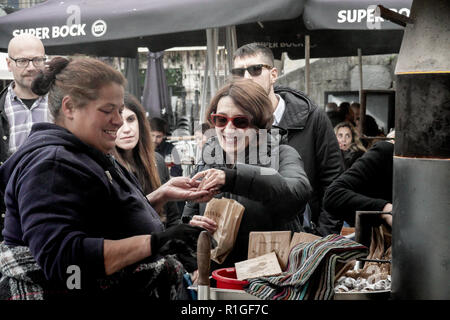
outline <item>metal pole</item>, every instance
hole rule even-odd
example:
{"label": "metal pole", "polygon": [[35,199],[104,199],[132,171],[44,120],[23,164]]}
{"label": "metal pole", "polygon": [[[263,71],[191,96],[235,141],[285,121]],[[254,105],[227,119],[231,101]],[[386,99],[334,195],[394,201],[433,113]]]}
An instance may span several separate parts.
{"label": "metal pole", "polygon": [[362,51],[359,47],[357,50],[358,54],[358,60],[359,78],[359,98],[361,104],[361,96],[363,88],[363,78],[362,61]]}
{"label": "metal pole", "polygon": [[308,96],[310,93],[310,37],[309,35],[305,35],[305,92]]}
{"label": "metal pole", "polygon": [[205,122],[205,113],[207,100],[208,94],[208,75],[209,61],[208,56],[206,56],[205,63],[204,75],[202,87],[201,96],[201,101],[199,118],[201,123]]}
{"label": "metal pole", "polygon": [[449,22],[450,2],[446,0],[413,0],[410,16],[414,18],[414,25],[407,24],[404,34],[395,70],[396,80],[395,138],[393,186],[392,273],[392,299],[419,300],[450,300],[450,238],[449,234],[450,218],[450,151],[449,147],[450,135],[448,128],[450,92],[450,53],[448,49],[449,37]]}
{"label": "metal pole", "polygon": [[358,126],[358,131],[360,136],[363,136],[363,130],[366,112],[365,97],[363,97],[363,78],[362,57],[362,51],[359,47],[357,50],[358,56],[358,60],[359,80],[359,93],[360,113],[360,120]]}
{"label": "metal pole", "polygon": [[226,27],[226,46],[227,56],[228,66],[228,70],[231,70],[233,66],[233,55],[237,48],[236,34],[236,30],[235,26],[230,26],[232,27]]}
{"label": "metal pole", "polygon": [[216,34],[215,30],[210,28],[206,30],[207,40],[207,53],[209,64],[209,70],[210,88],[211,96],[215,96],[214,95],[217,89],[216,84],[215,74],[216,60],[216,53],[217,49],[216,40]]}

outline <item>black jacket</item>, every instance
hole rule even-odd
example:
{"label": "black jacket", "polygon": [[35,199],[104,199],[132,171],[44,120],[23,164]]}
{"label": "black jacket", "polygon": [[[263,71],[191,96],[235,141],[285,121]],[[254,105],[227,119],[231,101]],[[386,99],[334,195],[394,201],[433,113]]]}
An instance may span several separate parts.
{"label": "black jacket", "polygon": [[38,123],[33,125],[31,132],[25,143],[10,157],[0,169],[0,192],[4,196],[7,209],[3,234],[6,245],[28,246],[47,278],[65,286],[67,266],[78,265],[83,271],[82,282],[105,276],[103,249],[103,239],[115,240],[143,234],[162,231],[163,227],[158,216],[146,198],[136,178],[110,157],[85,144],[66,129],[50,123]]}
{"label": "black jacket", "polygon": [[345,171],[346,170],[351,167],[353,163],[365,153],[365,151],[359,149],[355,150],[351,149],[349,149],[345,151],[341,150],[342,156],[344,160],[345,167]]}
{"label": "black jacket", "polygon": [[[245,207],[242,219],[234,248],[222,265],[222,267],[233,267],[235,262],[247,260],[249,232],[254,231],[281,231],[288,230],[297,232],[302,231],[300,216],[304,210],[311,193],[311,188],[303,167],[300,156],[293,148],[286,145],[279,145],[279,169],[271,174],[261,174],[261,168],[270,166],[258,164],[252,165],[241,163],[236,164],[233,170],[218,162],[211,164],[207,164],[202,160],[196,167],[193,174],[212,168],[223,169],[226,173],[226,182],[217,198],[223,197],[236,200]],[[187,202],[183,212],[183,222],[194,215],[203,215],[206,207],[206,203]],[[203,159],[210,148],[218,144],[213,136],[203,148]],[[274,152],[271,148],[270,152]]]}
{"label": "black jacket", "polygon": [[[7,92],[8,87],[5,87],[0,93],[0,167],[10,155],[9,150],[9,124],[4,108],[5,100]],[[1,230],[3,230],[4,224],[5,208],[3,196],[0,201],[0,241],[3,241],[3,237],[1,234]]]}
{"label": "black jacket", "polygon": [[381,211],[387,203],[392,203],[393,165],[394,144],[385,141],[381,141],[374,144],[363,156],[356,160],[352,166],[330,185],[325,194],[324,203],[326,210],[343,219],[353,227],[355,223],[355,215],[356,211]]}
{"label": "black jacket", "polygon": [[182,176],[183,172],[183,170],[180,163],[181,163],[180,155],[178,153],[177,149],[176,149],[174,144],[168,141],[164,140],[155,148],[156,152],[160,154],[163,158],[164,161],[166,156],[171,154],[173,158],[173,162],[176,163],[170,169],[170,175],[174,177],[178,176]]}
{"label": "black jacket", "polygon": [[7,117],[5,113],[5,101],[7,93],[8,86],[1,91],[0,96],[0,165],[2,165],[10,155],[9,152],[9,131],[10,133],[9,123]]}
{"label": "black jacket", "polygon": [[287,130],[288,139],[287,143],[298,151],[304,163],[304,169],[308,177],[313,190],[312,197],[308,203],[312,212],[312,221],[317,227],[317,232],[324,236],[333,233],[339,233],[342,226],[342,221],[334,217],[325,211],[323,207],[323,198],[326,188],[344,171],[344,166],[339,145],[330,121],[324,110],[317,107],[306,95],[299,91],[285,87],[276,87],[274,92],[283,98],[286,104],[286,109],[280,122],[279,127]]}

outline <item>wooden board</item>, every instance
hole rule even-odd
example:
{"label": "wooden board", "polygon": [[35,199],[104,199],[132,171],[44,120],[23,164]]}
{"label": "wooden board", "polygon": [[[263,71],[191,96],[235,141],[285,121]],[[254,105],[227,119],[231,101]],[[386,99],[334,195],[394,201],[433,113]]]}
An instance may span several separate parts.
{"label": "wooden board", "polygon": [[316,240],[321,239],[321,237],[313,234],[302,232],[298,233],[294,233],[294,235],[293,235],[290,243],[289,252],[290,252],[293,247],[298,244],[304,242],[308,243]]}
{"label": "wooden board", "polygon": [[284,270],[287,264],[288,258],[291,239],[291,231],[274,231],[272,232],[250,232],[249,236],[248,259],[251,259],[271,252],[275,252],[282,270]]}
{"label": "wooden board", "polygon": [[251,259],[240,262],[235,263],[236,275],[238,280],[245,280],[247,279],[274,275],[279,274],[282,272],[281,268],[278,262],[278,259],[274,251],[267,254]]}

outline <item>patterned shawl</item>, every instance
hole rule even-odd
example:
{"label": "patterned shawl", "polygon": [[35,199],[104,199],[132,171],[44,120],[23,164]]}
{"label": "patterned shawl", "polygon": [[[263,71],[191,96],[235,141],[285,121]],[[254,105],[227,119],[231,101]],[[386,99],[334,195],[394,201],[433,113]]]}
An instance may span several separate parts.
{"label": "patterned shawl", "polygon": [[245,291],[262,299],[271,300],[305,300],[309,299],[324,300],[332,299],[334,295],[335,269],[337,261],[344,263],[358,258],[367,256],[368,249],[365,246],[336,234],[332,234],[309,243],[300,243],[293,248],[289,254],[288,265],[286,271],[277,276],[263,277],[250,279]]}
{"label": "patterned shawl", "polygon": [[11,247],[0,242],[0,300],[39,300],[81,296],[85,294],[101,297],[115,297],[120,296],[124,297],[137,296],[153,299],[176,300],[176,299],[187,300],[191,299],[186,287],[183,276],[186,272],[182,264],[172,255],[167,255],[155,262],[149,263],[142,263],[131,266],[102,279],[97,279],[96,292],[81,292],[80,290],[57,287],[46,280],[42,270],[33,257],[28,247],[22,246]]}

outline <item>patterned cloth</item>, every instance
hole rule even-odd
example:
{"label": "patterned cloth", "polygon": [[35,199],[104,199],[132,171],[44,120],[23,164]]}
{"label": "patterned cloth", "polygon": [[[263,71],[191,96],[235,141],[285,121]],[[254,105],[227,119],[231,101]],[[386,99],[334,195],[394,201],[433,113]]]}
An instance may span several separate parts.
{"label": "patterned cloth", "polygon": [[[185,268],[173,255],[168,255],[155,262],[149,263],[143,263],[131,266],[103,279],[97,279],[97,291],[88,293],[100,297],[146,297],[152,299],[175,300],[187,300],[191,299],[184,281]],[[75,296],[79,296],[83,294],[76,289],[72,290],[56,287],[47,281],[42,270],[33,257],[28,247],[22,246],[10,247],[0,242],[0,272],[1,276],[0,283],[0,300],[41,300]]]}
{"label": "patterned cloth", "polygon": [[335,270],[336,262],[340,262],[344,263],[348,261],[367,256],[368,250],[365,246],[336,234],[332,234],[310,243],[301,243],[295,246],[291,251],[289,257],[287,270],[279,275],[275,276],[250,279],[245,291],[262,299],[271,300],[306,300],[310,299],[321,300],[328,300],[333,298],[334,294]]}
{"label": "patterned cloth", "polygon": [[9,150],[12,155],[23,143],[28,136],[34,123],[41,122],[51,122],[51,117],[48,111],[48,95],[40,96],[29,109],[15,93],[13,89],[13,83],[8,88],[8,90],[5,101],[5,111],[10,127]]}
{"label": "patterned cloth", "polygon": [[0,245],[0,272],[2,276],[0,280],[0,300],[40,300],[44,299],[44,290],[41,284],[45,282],[45,278],[41,269],[37,264],[27,247],[18,247],[10,248],[2,242]]}

